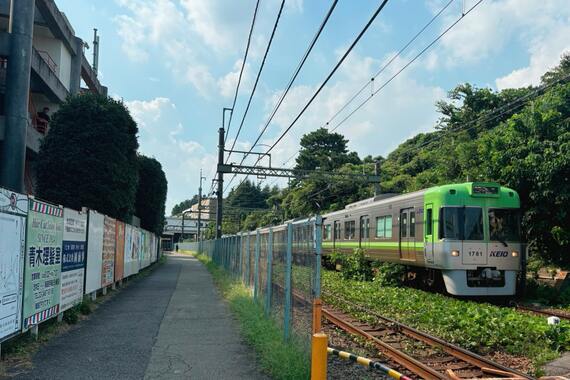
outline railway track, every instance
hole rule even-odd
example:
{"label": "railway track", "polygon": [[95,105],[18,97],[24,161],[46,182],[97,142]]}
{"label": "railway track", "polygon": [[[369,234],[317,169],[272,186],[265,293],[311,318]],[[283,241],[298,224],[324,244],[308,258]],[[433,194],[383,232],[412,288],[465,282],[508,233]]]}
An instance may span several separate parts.
{"label": "railway track", "polygon": [[523,311],[537,314],[545,316],[555,316],[561,319],[562,320],[570,320],[570,314],[567,314],[559,312],[554,310],[548,309],[540,309],[528,306],[516,304],[514,306],[515,309]]}
{"label": "railway track", "polygon": [[372,343],[384,356],[416,376],[426,379],[461,379],[488,378],[532,379],[532,377],[449,343],[443,340],[367,310],[362,307],[342,300],[354,308],[360,309],[376,319],[376,323],[363,323],[350,315],[328,306],[323,306],[323,315],[330,323],[347,332],[361,337]]}
{"label": "railway track", "polygon": [[[498,363],[433,336],[376,313],[363,307],[330,294],[325,295],[336,298],[355,309],[365,312],[376,319],[375,323],[365,323],[344,312],[340,311],[329,305],[323,305],[322,314],[325,319],[335,326],[346,332],[363,338],[371,343],[386,357],[391,361],[419,378],[431,380],[444,379],[448,380],[473,379],[535,379],[533,377]],[[310,303],[300,292],[292,291],[293,299],[300,303]],[[276,285],[282,291],[282,286]]]}

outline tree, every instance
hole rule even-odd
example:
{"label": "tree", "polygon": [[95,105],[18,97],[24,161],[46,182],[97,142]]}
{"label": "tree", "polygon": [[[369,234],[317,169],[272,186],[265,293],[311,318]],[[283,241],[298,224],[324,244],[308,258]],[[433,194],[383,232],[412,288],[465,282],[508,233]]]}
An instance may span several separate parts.
{"label": "tree", "polygon": [[156,159],[147,157],[142,155],[138,155],[139,183],[136,198],[136,215],[141,219],[141,227],[161,236],[164,226],[165,206],[167,191],[167,180],[161,165]]}
{"label": "tree", "polygon": [[41,146],[37,166],[37,192],[39,197],[72,208],[79,209],[83,206],[91,208],[115,218],[129,222],[134,212],[138,180],[137,149],[137,126],[123,103],[108,97],[88,93],[68,98],[54,115],[50,125],[50,129]]}
{"label": "tree", "polygon": [[185,210],[186,210],[192,207],[193,205],[198,203],[199,199],[199,198],[198,194],[196,194],[190,199],[188,199],[181,202],[175,205],[172,209],[171,214],[172,216],[179,215]]}
{"label": "tree", "polygon": [[340,167],[347,163],[359,164],[360,160],[355,152],[348,153],[347,145],[348,141],[341,134],[328,132],[326,128],[320,128],[315,131],[306,134],[302,137],[300,142],[301,148],[296,159],[296,169],[311,170],[318,168],[325,171],[331,171]]}

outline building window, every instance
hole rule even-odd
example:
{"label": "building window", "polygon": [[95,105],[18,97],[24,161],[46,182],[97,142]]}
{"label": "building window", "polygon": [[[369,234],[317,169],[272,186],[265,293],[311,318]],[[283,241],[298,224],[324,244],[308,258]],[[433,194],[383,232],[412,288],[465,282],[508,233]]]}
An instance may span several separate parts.
{"label": "building window", "polygon": [[379,238],[392,238],[392,216],[383,216],[381,217],[377,217],[376,220],[376,237]]}
{"label": "building window", "polygon": [[347,240],[353,240],[355,237],[355,230],[356,224],[355,226],[355,221],[346,221],[344,224],[344,239]]}

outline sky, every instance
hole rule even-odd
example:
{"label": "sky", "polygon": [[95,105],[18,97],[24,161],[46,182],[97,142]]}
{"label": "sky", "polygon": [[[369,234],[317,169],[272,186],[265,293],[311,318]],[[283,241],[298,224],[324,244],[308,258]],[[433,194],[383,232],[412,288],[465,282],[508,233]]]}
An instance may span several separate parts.
{"label": "sky", "polygon": [[[381,88],[375,96],[336,129],[349,140],[349,148],[361,155],[386,155],[406,139],[418,133],[432,130],[438,118],[435,102],[446,99],[447,91],[464,82],[497,90],[538,84],[543,73],[557,64],[562,54],[570,49],[570,8],[565,0],[484,0],[467,15],[461,15],[477,4],[478,0],[390,0],[363,37],[317,98],[272,152],[272,166],[291,167],[302,135],[323,126],[334,128],[362,101]],[[96,27],[100,36],[99,80],[109,88],[109,94],[124,101],[139,126],[139,152],[160,161],[168,179],[167,214],[177,202],[197,195],[201,168],[207,180],[203,183],[204,194],[209,192],[217,161],[218,130],[222,124],[222,109],[232,105],[256,0],[56,0],[58,7],[65,13],[79,37],[90,43]],[[281,0],[261,0],[249,52],[226,144],[232,144],[243,119],[243,125],[235,149],[250,150],[333,1],[286,0],[283,11],[248,113],[244,119],[244,112],[281,4]],[[379,6],[380,0],[340,0],[316,45],[255,151],[265,151],[292,122]],[[458,23],[440,40],[383,87],[386,82],[403,68],[441,33],[460,18]],[[444,12],[400,55],[395,54],[445,6]],[[365,90],[337,116],[333,117],[357,91],[366,85]],[[241,156],[234,153],[228,160],[239,164]],[[385,65],[385,70],[373,81],[369,80]],[[253,164],[256,159],[252,156],[244,162]],[[238,178],[227,189],[240,183]]]}

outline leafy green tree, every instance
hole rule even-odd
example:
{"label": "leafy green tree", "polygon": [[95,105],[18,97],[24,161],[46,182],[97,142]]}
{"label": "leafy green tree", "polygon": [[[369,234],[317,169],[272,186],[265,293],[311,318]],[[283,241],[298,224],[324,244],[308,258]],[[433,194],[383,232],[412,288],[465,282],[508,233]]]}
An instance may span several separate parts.
{"label": "leafy green tree", "polygon": [[301,148],[296,159],[296,169],[311,170],[318,168],[325,171],[331,171],[338,168],[347,163],[359,164],[360,160],[355,152],[348,153],[347,145],[348,141],[341,134],[328,132],[326,128],[320,128],[315,131],[306,134],[302,137],[300,142]]}
{"label": "leafy green tree", "polygon": [[139,182],[136,199],[136,214],[141,220],[141,227],[161,236],[164,226],[165,218],[165,205],[167,193],[167,180],[161,165],[156,159],[147,157],[142,155],[138,155],[139,178]]}
{"label": "leafy green tree", "polygon": [[192,207],[193,205],[198,203],[199,198],[198,194],[196,194],[190,199],[185,200],[173,206],[171,213],[172,216],[179,215],[185,210],[186,210]]}
{"label": "leafy green tree", "polygon": [[41,146],[37,163],[37,190],[38,196],[52,202],[76,209],[85,206],[121,220],[129,222],[134,212],[138,180],[137,149],[137,126],[123,103],[108,97],[88,93],[68,98],[54,115],[49,130]]}
{"label": "leafy green tree", "polygon": [[570,264],[570,257],[566,254],[570,248],[570,83],[557,85],[528,105],[520,112],[481,139],[478,153],[487,158],[483,167],[484,178],[495,178],[517,190],[520,196],[524,213],[523,226],[532,251],[540,253],[546,260],[559,264]]}

